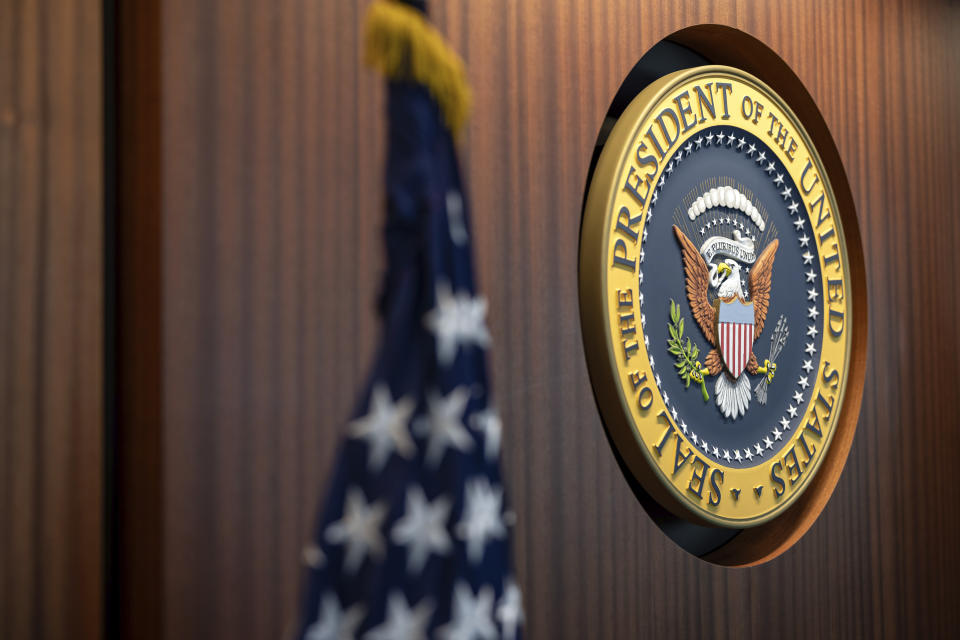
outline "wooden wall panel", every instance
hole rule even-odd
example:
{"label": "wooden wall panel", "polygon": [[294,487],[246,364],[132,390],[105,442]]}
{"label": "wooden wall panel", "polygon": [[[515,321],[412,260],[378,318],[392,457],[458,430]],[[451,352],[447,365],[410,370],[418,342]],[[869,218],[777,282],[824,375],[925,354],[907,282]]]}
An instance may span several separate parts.
{"label": "wooden wall panel", "polygon": [[[490,301],[493,377],[505,423],[505,469],[519,521],[513,538],[531,638],[590,638],[719,636],[852,637],[950,636],[960,568],[960,491],[952,473],[960,441],[957,378],[960,210],[955,191],[960,106],[960,10],[951,2],[753,2],[469,1],[434,2],[433,18],[467,60],[477,104],[462,150],[474,209],[474,240],[480,283]],[[735,571],[708,565],[673,546],[644,513],[621,476],[604,438],[590,389],[579,334],[576,275],[579,219],[588,163],[603,115],[622,79],[647,48],[672,32],[698,22],[733,25],[768,43],[796,71],[822,110],[846,166],[863,233],[870,300],[870,362],[858,434],[836,492],[819,520],[792,550],[762,567]],[[382,265],[383,85],[361,65],[359,36],[365,3],[237,0],[152,0],[128,9],[133,13],[157,11],[154,76],[125,79],[159,85],[157,125],[141,135],[158,137],[156,154],[142,166],[157,180],[154,244],[131,263],[160,274],[158,382],[152,396],[161,408],[153,436],[160,445],[158,540],[129,544],[130,556],[164,557],[162,576],[153,576],[156,599],[147,602],[164,623],[156,635],[170,638],[277,637],[291,622],[302,573],[297,565],[337,443],[378,337],[373,305]],[[135,188],[122,203],[122,215],[132,215],[138,202]],[[139,115],[121,102],[121,115]]]}
{"label": "wooden wall panel", "polygon": [[0,638],[97,638],[102,628],[103,352],[103,224],[101,3],[58,0],[14,0],[0,3],[0,310]]}

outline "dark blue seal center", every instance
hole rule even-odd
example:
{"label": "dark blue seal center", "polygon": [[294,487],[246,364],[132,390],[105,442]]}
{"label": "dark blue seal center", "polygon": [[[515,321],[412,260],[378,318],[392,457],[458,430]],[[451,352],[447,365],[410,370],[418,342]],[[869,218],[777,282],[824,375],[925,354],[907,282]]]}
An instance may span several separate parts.
{"label": "dark blue seal center", "polygon": [[[818,252],[800,193],[783,164],[761,139],[732,125],[708,128],[683,141],[667,163],[653,200],[642,246],[642,261],[639,265],[642,320],[657,384],[678,426],[700,451],[728,466],[749,467],[771,460],[788,442],[800,422],[813,389],[822,342],[822,285]],[[766,390],[765,404],[756,390],[764,376],[747,374],[751,394],[745,413],[734,418],[725,416],[717,403],[716,376],[706,376],[705,385],[710,397],[704,402],[700,385],[693,381],[688,388],[674,365],[678,357],[668,350],[671,299],[679,306],[680,316],[684,319],[683,338],[698,346],[701,365],[712,348],[696,321],[686,295],[686,279],[680,245],[673,231],[676,224],[698,249],[703,249],[715,275],[721,262],[736,261],[744,295],[748,297],[750,273],[755,259],[776,238],[779,242],[773,265],[769,307],[761,333],[754,336],[752,350],[761,366],[771,355],[771,339],[782,316],[787,336],[775,359],[776,371]],[[695,200],[712,189],[726,190],[743,194],[755,208],[751,219],[750,209],[706,200],[706,211]],[[717,289],[711,286],[710,300],[717,296]],[[728,267],[719,267],[719,273],[725,275]],[[696,218],[690,220],[691,206]]]}

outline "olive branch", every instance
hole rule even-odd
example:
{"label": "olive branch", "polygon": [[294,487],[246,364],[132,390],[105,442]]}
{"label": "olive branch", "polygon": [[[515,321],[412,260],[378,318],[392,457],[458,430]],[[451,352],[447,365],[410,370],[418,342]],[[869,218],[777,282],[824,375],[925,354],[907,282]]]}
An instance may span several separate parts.
{"label": "olive branch", "polygon": [[699,349],[687,336],[685,344],[683,335],[684,327],[684,320],[681,316],[679,307],[672,298],[670,304],[670,311],[671,321],[668,325],[670,336],[668,340],[668,351],[676,357],[674,365],[678,369],[678,374],[686,384],[687,389],[692,381],[700,384],[703,398],[706,403],[710,398],[705,384],[704,375],[708,371],[702,368],[698,360]]}

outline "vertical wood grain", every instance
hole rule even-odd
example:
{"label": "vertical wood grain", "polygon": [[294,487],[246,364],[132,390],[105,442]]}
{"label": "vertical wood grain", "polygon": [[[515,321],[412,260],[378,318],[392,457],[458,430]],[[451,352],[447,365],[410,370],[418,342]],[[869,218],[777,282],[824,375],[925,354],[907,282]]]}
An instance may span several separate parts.
{"label": "vertical wood grain", "polygon": [[16,0],[0,4],[0,305],[0,500],[0,636],[7,638],[98,638],[102,629],[103,324],[102,18],[100,2],[78,4],[59,0]]}
{"label": "vertical wood grain", "polygon": [[[474,212],[474,246],[481,287],[490,301],[492,379],[504,421],[505,474],[519,520],[513,540],[531,638],[717,637],[856,637],[951,636],[960,565],[960,492],[952,470],[960,442],[956,366],[960,287],[960,205],[955,194],[960,104],[960,10],[951,2],[680,2],[655,5],[621,1],[519,2],[433,2],[433,19],[466,59],[477,105],[461,150]],[[142,23],[158,40],[146,78],[133,66],[128,80],[158,87],[155,113],[121,101],[121,119],[156,118],[155,127],[132,127],[129,152],[142,158],[137,136],[146,136],[147,215],[129,222],[158,225],[144,234],[155,281],[158,352],[149,362],[158,383],[146,391],[155,416],[155,539],[128,548],[164,560],[155,588],[165,638],[277,637],[292,620],[299,590],[298,549],[308,536],[337,442],[379,336],[373,307],[382,266],[383,81],[361,66],[359,37],[365,3],[152,0],[158,19]],[[869,366],[858,433],[836,492],[816,524],[794,548],[769,564],[747,570],[723,569],[690,557],[658,531],[631,494],[603,437],[582,354],[576,283],[578,232],[587,169],[602,118],[622,79],[648,48],[677,29],[707,21],[738,27],[770,45],[802,79],[832,132],[849,178],[863,236],[871,319]]]}

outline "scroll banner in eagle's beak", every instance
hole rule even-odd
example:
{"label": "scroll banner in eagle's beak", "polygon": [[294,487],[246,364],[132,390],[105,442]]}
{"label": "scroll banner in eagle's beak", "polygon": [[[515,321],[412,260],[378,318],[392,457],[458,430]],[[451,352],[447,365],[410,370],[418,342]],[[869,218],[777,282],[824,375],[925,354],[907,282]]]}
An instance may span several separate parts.
{"label": "scroll banner in eagle's beak", "polygon": [[718,324],[718,335],[722,356],[727,369],[734,378],[738,378],[743,371],[749,361],[754,339],[754,306],[753,302],[745,304],[735,300],[731,302],[721,302],[719,307]]}
{"label": "scroll banner in eagle's beak", "polygon": [[720,236],[712,236],[701,245],[700,252],[704,259],[708,264],[717,255],[729,257],[733,258],[743,263],[750,264],[756,262],[756,255],[754,249],[754,243],[748,240],[740,240],[732,239]]}

